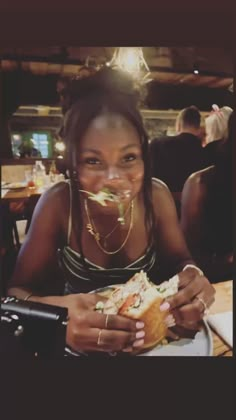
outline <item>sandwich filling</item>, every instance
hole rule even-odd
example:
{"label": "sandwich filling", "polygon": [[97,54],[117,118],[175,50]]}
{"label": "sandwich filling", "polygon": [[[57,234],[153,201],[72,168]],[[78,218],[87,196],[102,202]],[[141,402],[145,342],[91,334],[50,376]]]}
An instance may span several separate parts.
{"label": "sandwich filling", "polygon": [[178,290],[178,277],[176,276],[158,286],[155,285],[148,280],[146,273],[142,271],[135,274],[127,283],[116,288],[111,294],[109,298],[104,305],[103,313],[110,314],[121,314],[126,313],[127,316],[130,311],[134,315],[139,312],[142,306],[148,307],[152,302],[158,298],[162,300],[169,296],[175,294]]}
{"label": "sandwich filling", "polygon": [[121,225],[125,225],[124,212],[124,205],[122,201],[123,200],[130,197],[130,192],[129,190],[125,190],[121,192],[117,193],[112,192],[107,188],[105,188],[95,194],[91,192],[84,190],[80,190],[80,192],[84,192],[88,194],[89,195],[88,199],[95,201],[101,205],[103,206],[107,206],[107,201],[114,202],[116,202],[118,207],[119,216],[117,220],[119,221]]}

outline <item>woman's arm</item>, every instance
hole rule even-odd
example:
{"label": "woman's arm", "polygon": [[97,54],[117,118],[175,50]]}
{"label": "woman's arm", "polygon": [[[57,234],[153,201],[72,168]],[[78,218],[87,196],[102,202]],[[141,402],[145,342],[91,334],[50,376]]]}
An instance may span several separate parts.
{"label": "woman's arm", "polygon": [[120,316],[100,314],[94,310],[98,300],[102,300],[101,296],[94,294],[78,294],[63,296],[58,296],[56,292],[53,296],[40,296],[39,289],[47,283],[57,258],[57,248],[63,245],[68,219],[65,203],[69,198],[65,190],[69,186],[59,185],[45,193],[38,202],[34,212],[30,228],[25,241],[19,254],[8,294],[13,295],[20,299],[26,299],[29,295],[29,300],[68,308],[68,322],[66,334],[66,343],[75,350],[96,351],[120,351],[125,349],[130,352],[143,345],[143,330],[144,324]]}
{"label": "woman's arm", "polygon": [[55,273],[57,265],[57,249],[63,244],[63,216],[66,212],[65,206],[66,192],[66,184],[58,184],[53,188],[44,193],[41,197],[36,206],[28,233],[19,253],[13,275],[10,284],[9,294],[17,297],[23,300],[30,293],[40,294],[39,290],[47,287],[50,280]]}
{"label": "woman's arm", "polygon": [[206,277],[198,272],[195,268],[191,268],[181,271],[186,264],[194,264],[194,261],[192,260],[179,225],[173,201],[171,194],[166,186],[156,182],[154,189],[155,214],[156,214],[158,246],[160,254],[165,261],[165,263],[178,268],[173,274],[178,272],[179,278],[179,289],[177,294],[167,299],[172,314],[175,320],[178,325],[189,326],[194,325],[203,318],[205,309],[213,303],[214,299],[214,289]]}
{"label": "woman's arm", "polygon": [[167,276],[171,276],[182,269],[187,264],[195,264],[188,249],[182,232],[179,223],[174,201],[170,192],[166,185],[161,181],[153,178],[153,198],[154,210],[156,218],[156,238],[158,251],[158,255],[161,265],[163,266]]}

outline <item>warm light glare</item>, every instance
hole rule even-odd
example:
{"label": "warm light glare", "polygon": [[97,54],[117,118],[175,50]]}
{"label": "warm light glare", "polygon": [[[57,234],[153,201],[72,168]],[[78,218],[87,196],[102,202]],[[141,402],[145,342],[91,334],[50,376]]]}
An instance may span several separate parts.
{"label": "warm light glare", "polygon": [[109,65],[114,65],[118,67],[124,71],[126,71],[130,73],[134,76],[141,80],[142,78],[146,82],[151,80],[147,80],[147,76],[149,76],[149,69],[147,64],[144,58],[142,48],[138,47],[121,47],[116,49],[113,57]]}
{"label": "warm light glare", "polygon": [[123,51],[125,52],[119,56],[119,63],[122,68],[125,69],[130,72],[136,72],[140,70],[140,65],[139,56],[136,50],[134,49],[128,49]]}
{"label": "warm light glare", "polygon": [[65,146],[63,142],[56,142],[55,145],[55,149],[60,152],[63,152],[65,150]]}

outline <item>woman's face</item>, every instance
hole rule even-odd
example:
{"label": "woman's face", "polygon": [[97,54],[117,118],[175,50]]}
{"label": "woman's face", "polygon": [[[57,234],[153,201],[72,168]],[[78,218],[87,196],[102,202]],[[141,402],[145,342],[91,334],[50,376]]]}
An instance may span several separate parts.
{"label": "woman's face", "polygon": [[[107,188],[113,193],[121,196],[124,203],[133,199],[141,189],[143,184],[144,169],[144,165],[139,137],[137,132],[131,123],[121,116],[114,114],[97,116],[91,123],[81,140],[78,152],[78,164],[77,169],[81,189],[94,193],[98,193],[102,188]],[[118,206],[114,203],[107,201],[107,207]]]}

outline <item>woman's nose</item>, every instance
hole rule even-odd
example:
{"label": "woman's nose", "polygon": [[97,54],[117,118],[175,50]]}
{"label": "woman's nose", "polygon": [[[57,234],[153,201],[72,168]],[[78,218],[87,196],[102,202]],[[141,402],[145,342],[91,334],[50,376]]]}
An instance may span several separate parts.
{"label": "woman's nose", "polygon": [[107,180],[111,181],[112,180],[120,179],[120,175],[118,170],[116,169],[118,168],[113,167],[109,167],[106,173],[106,176]]}

